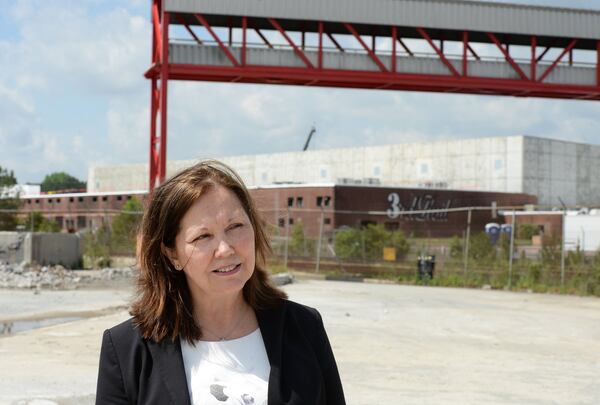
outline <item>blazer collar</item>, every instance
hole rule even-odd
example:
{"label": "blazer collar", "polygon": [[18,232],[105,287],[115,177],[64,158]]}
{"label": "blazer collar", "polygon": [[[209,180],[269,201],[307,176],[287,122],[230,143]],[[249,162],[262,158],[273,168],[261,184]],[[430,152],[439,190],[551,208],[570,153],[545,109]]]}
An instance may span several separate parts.
{"label": "blazer collar", "polygon": [[282,343],[284,316],[284,310],[285,304],[282,303],[280,306],[272,309],[256,311],[257,319],[271,368],[270,371],[268,386],[268,405],[280,404],[281,369],[282,357]]}
{"label": "blazer collar", "polygon": [[151,352],[160,375],[164,382],[173,404],[191,405],[189,392],[182,355],[181,347],[179,338],[173,341],[167,337],[160,342],[148,341],[148,347]]}

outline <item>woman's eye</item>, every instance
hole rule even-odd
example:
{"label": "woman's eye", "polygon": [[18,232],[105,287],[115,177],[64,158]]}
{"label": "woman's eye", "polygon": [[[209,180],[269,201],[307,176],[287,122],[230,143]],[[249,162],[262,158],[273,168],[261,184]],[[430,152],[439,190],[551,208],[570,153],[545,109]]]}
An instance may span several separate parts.
{"label": "woman's eye", "polygon": [[205,239],[209,237],[211,235],[207,234],[204,234],[200,235],[193,240],[193,242],[197,242],[197,241]]}
{"label": "woman's eye", "polygon": [[244,226],[243,225],[242,223],[235,223],[237,224],[232,224],[230,227],[230,229],[238,229]]}

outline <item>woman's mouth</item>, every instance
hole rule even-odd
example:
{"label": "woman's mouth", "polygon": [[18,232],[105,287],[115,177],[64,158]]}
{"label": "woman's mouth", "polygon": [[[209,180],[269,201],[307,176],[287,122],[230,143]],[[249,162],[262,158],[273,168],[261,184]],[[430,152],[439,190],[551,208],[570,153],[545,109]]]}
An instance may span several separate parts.
{"label": "woman's mouth", "polygon": [[222,267],[213,271],[216,275],[222,276],[231,275],[236,273],[240,270],[241,266],[240,262],[239,264],[234,264],[227,266]]}

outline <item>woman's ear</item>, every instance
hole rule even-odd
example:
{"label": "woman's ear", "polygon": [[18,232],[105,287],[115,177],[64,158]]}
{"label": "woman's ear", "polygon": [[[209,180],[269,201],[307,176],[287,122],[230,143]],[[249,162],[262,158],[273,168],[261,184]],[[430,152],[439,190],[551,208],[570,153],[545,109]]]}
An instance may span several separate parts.
{"label": "woman's ear", "polygon": [[176,270],[182,270],[182,267],[177,258],[177,254],[175,249],[166,247],[162,242],[161,244],[161,250],[163,254],[167,257]]}

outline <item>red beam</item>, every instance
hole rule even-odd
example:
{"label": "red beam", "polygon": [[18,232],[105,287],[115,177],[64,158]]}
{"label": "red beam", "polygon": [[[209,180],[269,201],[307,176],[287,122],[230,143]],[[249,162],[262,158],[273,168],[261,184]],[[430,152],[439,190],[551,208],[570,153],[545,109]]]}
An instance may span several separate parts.
{"label": "red beam", "polygon": [[344,48],[336,41],[332,34],[326,32],[327,37],[329,38],[331,42],[335,45],[340,52],[345,52]]}
{"label": "red beam", "polygon": [[415,56],[414,55],[414,54],[407,46],[402,40],[401,38],[397,38],[398,42],[411,57]]}
{"label": "red beam", "polygon": [[314,66],[306,56],[302,50],[296,45],[283,29],[279,23],[273,18],[268,18],[268,20],[274,28],[276,28],[279,32],[286,40],[292,47],[294,51],[297,55],[305,64],[309,68],[314,69]]}
{"label": "red beam", "polygon": [[577,39],[572,39],[570,43],[568,45],[561,53],[552,64],[542,75],[539,80],[539,82],[543,82],[545,79],[553,70],[560,61],[567,53],[571,51],[577,42]]}
{"label": "red beam", "polygon": [[183,20],[179,15],[176,15],[176,17],[179,23],[184,26],[184,27],[188,32],[196,41],[199,45],[202,45],[203,43],[191,29]]}
{"label": "red beam", "polygon": [[339,87],[372,89],[383,86],[392,90],[428,91],[441,92],[453,89],[457,92],[472,94],[503,95],[523,95],[526,91],[533,97],[565,98],[570,99],[588,96],[593,99],[600,99],[600,92],[596,86],[567,85],[551,84],[511,79],[500,79],[480,77],[456,77],[448,75],[414,74],[368,71],[355,71],[332,69],[315,69],[267,66],[249,66],[245,68],[187,65],[171,65],[170,77],[175,80],[194,80],[228,82],[241,76],[239,82],[293,85],[305,85],[312,82],[322,87]]}
{"label": "red beam", "polygon": [[468,45],[468,49],[471,53],[478,61],[482,59],[480,57],[470,45]]}
{"label": "red beam", "polygon": [[230,51],[227,46],[226,47],[217,35],[216,35],[207,21],[201,14],[194,14],[195,18],[200,22],[213,38],[217,43],[219,47],[225,54],[234,66],[239,66],[239,63],[234,56]]}
{"label": "red beam", "polygon": [[347,30],[352,33],[355,38],[367,52],[371,58],[380,69],[382,72],[386,72],[389,70],[385,66],[372,50],[368,46],[362,39],[358,33],[351,24],[347,23],[343,23]]}
{"label": "red beam", "polygon": [[254,28],[255,31],[264,42],[270,49],[273,49],[273,46],[268,40],[262,33],[258,28]]}
{"label": "red beam", "polygon": [[513,68],[520,77],[524,80],[530,80],[527,76],[514,60],[512,58],[509,53],[507,49],[504,48],[500,42],[493,33],[487,33],[488,38],[498,47],[503,54],[506,60]]}
{"label": "red beam", "polygon": [[448,60],[443,53],[433,42],[431,38],[423,28],[417,26],[416,31],[426,40],[439,56],[441,60],[448,68],[453,75],[458,77],[460,74],[452,64]]}

